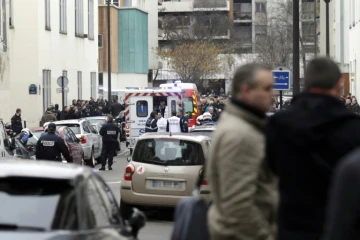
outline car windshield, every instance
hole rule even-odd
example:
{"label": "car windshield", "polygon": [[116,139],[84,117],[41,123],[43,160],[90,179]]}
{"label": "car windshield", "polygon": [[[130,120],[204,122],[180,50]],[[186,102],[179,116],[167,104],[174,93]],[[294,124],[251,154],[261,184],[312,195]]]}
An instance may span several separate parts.
{"label": "car windshield", "polygon": [[[69,226],[73,223],[70,222],[64,223],[63,220],[73,214],[75,207],[75,200],[74,189],[68,180],[57,180],[45,178],[11,177],[6,178],[0,178],[0,230],[5,227],[12,226],[13,229],[38,229],[36,230],[67,229],[64,225]],[[72,218],[76,218],[76,216],[72,216]]]}
{"label": "car windshield", "polygon": [[157,139],[149,139],[139,140],[136,146],[132,157],[133,161],[138,162],[161,165],[173,165],[177,166],[186,165],[203,165],[205,161],[202,145],[196,142],[186,140],[172,139],[164,139],[161,138]]}
{"label": "car windshield", "polygon": [[97,123],[105,124],[105,118],[100,119],[94,118],[96,119],[91,118],[87,118],[88,121],[93,125],[95,125]]}
{"label": "car windshield", "polygon": [[74,133],[75,134],[81,134],[80,124],[58,124],[55,126],[60,127],[61,127],[65,126],[70,128]]}
{"label": "car windshield", "polygon": [[209,136],[207,137],[212,137],[214,132],[213,130],[192,130],[191,133],[195,133],[200,135]]}

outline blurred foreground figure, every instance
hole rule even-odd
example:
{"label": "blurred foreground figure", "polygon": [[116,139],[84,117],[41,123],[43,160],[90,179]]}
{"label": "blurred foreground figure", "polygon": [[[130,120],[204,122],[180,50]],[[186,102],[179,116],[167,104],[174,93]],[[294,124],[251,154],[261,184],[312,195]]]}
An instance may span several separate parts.
{"label": "blurred foreground figure", "polygon": [[265,161],[265,147],[264,126],[266,117],[265,113],[271,108],[273,93],[273,77],[270,69],[259,64],[248,64],[239,68],[236,72],[233,80],[232,99],[227,105],[218,124],[217,129],[213,138],[211,155],[207,170],[212,193],[212,203],[208,215],[209,230],[212,240],[231,240],[235,239],[248,240],[272,240],[275,236],[275,209],[277,201],[275,179]]}
{"label": "blurred foreground figure", "polygon": [[293,99],[291,106],[285,111],[279,112],[270,118],[267,128],[267,156],[270,166],[279,177],[279,183],[280,201],[278,217],[278,240],[320,240],[323,231],[325,219],[325,211],[328,201],[328,192],[333,170],[335,166],[342,157],[360,145],[360,120],[359,116],[347,110],[344,105],[339,99],[343,85],[343,76],[336,63],[327,58],[319,58],[313,60],[309,63],[305,72],[305,91]]}

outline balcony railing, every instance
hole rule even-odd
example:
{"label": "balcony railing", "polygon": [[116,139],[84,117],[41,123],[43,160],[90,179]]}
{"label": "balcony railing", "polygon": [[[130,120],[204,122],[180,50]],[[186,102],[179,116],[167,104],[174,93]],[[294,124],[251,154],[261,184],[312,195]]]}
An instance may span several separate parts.
{"label": "balcony railing", "polygon": [[194,2],[194,8],[207,8],[205,9],[214,8],[212,9],[221,8],[227,8],[227,0],[193,0]]}
{"label": "balcony railing", "polygon": [[233,12],[233,19],[236,21],[247,21],[252,20],[252,7],[251,3],[234,3]]}
{"label": "balcony railing", "polygon": [[238,21],[251,21],[252,19],[252,13],[250,12],[233,12],[233,20]]}

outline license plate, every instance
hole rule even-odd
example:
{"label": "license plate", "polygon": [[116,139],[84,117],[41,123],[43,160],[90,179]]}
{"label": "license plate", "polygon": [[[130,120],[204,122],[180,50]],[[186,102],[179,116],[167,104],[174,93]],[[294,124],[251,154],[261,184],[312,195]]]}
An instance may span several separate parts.
{"label": "license plate", "polygon": [[161,181],[153,180],[152,183],[152,187],[155,188],[167,188],[178,189],[182,189],[183,185],[183,183],[181,182],[165,181]]}

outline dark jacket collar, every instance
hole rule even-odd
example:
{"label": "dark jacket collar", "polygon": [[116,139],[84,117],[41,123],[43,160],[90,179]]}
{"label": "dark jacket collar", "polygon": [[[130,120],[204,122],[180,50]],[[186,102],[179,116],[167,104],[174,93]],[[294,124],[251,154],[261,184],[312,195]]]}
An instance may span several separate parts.
{"label": "dark jacket collar", "polygon": [[240,101],[233,98],[231,101],[234,105],[250,113],[255,115],[260,118],[265,119],[266,117],[265,113],[251,106]]}

